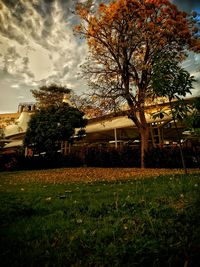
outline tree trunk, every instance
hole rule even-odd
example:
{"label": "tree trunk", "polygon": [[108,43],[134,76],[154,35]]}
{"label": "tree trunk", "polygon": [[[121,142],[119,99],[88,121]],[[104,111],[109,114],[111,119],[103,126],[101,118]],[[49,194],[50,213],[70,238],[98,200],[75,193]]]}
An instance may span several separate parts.
{"label": "tree trunk", "polygon": [[141,168],[145,168],[145,152],[147,152],[148,148],[149,132],[149,126],[144,127],[146,128],[139,129],[141,140]]}

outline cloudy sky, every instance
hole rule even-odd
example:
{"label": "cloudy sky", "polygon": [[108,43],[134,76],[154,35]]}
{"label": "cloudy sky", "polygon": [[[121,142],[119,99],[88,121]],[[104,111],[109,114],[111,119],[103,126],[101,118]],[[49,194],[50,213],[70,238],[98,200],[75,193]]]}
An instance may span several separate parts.
{"label": "cloudy sky", "polygon": [[[27,102],[34,101],[30,92],[30,89],[36,88],[47,83],[55,82],[66,86],[72,89],[76,92],[84,92],[87,88],[86,81],[78,79],[79,65],[82,64],[87,54],[87,45],[76,37],[73,34],[72,28],[77,19],[72,12],[77,1],[85,2],[83,0],[0,0],[0,94],[0,113],[17,112],[17,107],[20,102]],[[184,64],[193,75],[198,78],[200,69],[200,55],[191,54],[187,61]],[[200,0],[174,0],[174,2],[182,9],[188,12],[195,10],[200,11]],[[200,90],[200,78],[198,83],[194,86]],[[93,0],[94,4],[100,0]]]}

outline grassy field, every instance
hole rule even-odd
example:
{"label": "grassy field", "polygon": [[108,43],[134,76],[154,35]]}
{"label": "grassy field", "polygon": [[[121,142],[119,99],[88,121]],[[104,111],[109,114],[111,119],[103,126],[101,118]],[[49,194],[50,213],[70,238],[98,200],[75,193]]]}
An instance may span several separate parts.
{"label": "grassy field", "polygon": [[37,267],[44,266],[136,266],[143,267],[147,266],[200,267],[200,172],[183,175],[179,170],[151,170],[145,171],[130,169],[81,169],[69,169],[26,172],[0,173],[0,266],[33,266]]}

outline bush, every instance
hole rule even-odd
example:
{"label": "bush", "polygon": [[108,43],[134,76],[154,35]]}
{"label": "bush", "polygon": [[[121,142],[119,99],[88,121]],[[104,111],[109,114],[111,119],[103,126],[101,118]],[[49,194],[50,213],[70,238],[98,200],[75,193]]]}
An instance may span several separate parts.
{"label": "bush", "polygon": [[139,148],[135,148],[128,146],[124,146],[121,151],[120,160],[122,164],[122,167],[140,167],[141,163],[140,153],[140,149]]}
{"label": "bush", "polygon": [[89,147],[85,152],[85,156],[84,160],[86,165],[89,167],[109,167],[110,165],[110,159],[109,152],[104,148],[93,147]]}
{"label": "bush", "polygon": [[139,149],[132,148],[127,146],[124,147],[120,149],[110,148],[109,147],[105,148],[92,147],[88,148],[85,154],[85,164],[90,167],[139,167],[140,165],[140,154]]}
{"label": "bush", "polygon": [[16,170],[17,166],[17,161],[16,154],[12,153],[13,154],[1,154],[0,157],[0,171],[9,171]]}
{"label": "bush", "polygon": [[70,153],[69,155],[65,156],[61,154],[55,154],[42,156],[42,155],[35,157],[26,157],[23,155],[17,154],[10,154],[8,155],[4,154],[0,155],[0,171],[4,171],[23,170],[31,170],[48,169],[66,167],[79,167],[83,164],[78,154],[76,153]]}
{"label": "bush", "polygon": [[[24,170],[45,169],[68,167],[79,167],[83,166],[94,167],[140,167],[140,149],[127,146],[118,149],[106,147],[79,147],[67,155],[57,153],[35,157],[24,157],[24,153],[8,154],[0,155],[0,171]],[[183,168],[180,153],[180,149],[176,147],[168,147],[166,148],[154,148],[149,150],[145,155],[145,163],[147,168]],[[185,162],[187,168],[195,168],[200,167],[199,158],[199,152],[195,150],[184,147],[183,151]]]}
{"label": "bush", "polygon": [[[149,150],[145,155],[145,163],[147,168],[183,168],[182,164],[180,150],[178,147],[170,147],[166,148],[154,148]],[[183,148],[183,154],[185,162],[187,168],[196,168],[200,166],[197,152],[190,148]]]}

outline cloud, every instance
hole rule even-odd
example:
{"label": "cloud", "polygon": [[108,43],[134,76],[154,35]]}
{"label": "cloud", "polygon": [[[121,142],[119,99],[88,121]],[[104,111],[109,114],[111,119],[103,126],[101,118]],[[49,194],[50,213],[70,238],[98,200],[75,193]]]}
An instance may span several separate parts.
{"label": "cloud", "polygon": [[[23,33],[17,25],[16,20],[17,19],[13,16],[12,9],[8,9],[6,4],[5,4],[4,1],[0,2],[0,29],[1,35],[9,39],[15,40],[18,43],[22,45],[26,44],[27,43],[25,35]],[[10,1],[6,2],[9,3],[9,2]]]}
{"label": "cloud", "polygon": [[8,46],[8,47],[5,53],[4,53],[2,65],[3,69],[7,72],[14,75],[26,75],[33,79],[34,79],[34,75],[29,68],[29,58],[26,56],[22,57],[18,51],[16,46],[12,45],[13,46]]}
{"label": "cloud", "polygon": [[17,111],[17,107],[20,101],[22,101],[22,98],[19,99],[20,96],[23,96],[25,101],[29,98],[29,101],[33,101],[33,98],[30,92],[30,89],[36,88],[34,86],[28,85],[24,83],[24,79],[19,75],[13,75],[9,73],[5,70],[1,70],[0,73],[0,78],[1,98],[0,109],[0,113],[3,113],[8,112],[8,113]]}
{"label": "cloud", "polygon": [[19,88],[19,84],[14,84],[10,86],[13,88]]}

